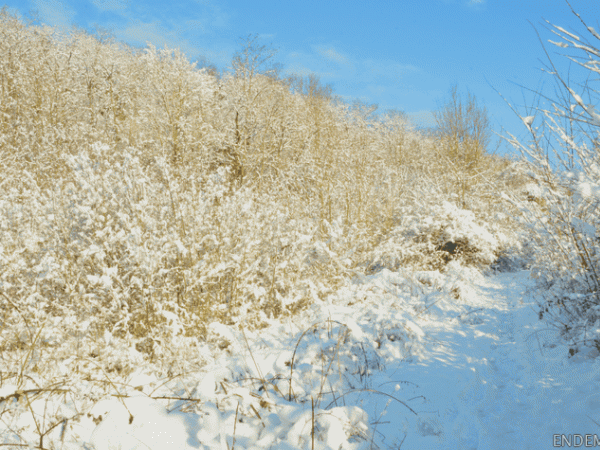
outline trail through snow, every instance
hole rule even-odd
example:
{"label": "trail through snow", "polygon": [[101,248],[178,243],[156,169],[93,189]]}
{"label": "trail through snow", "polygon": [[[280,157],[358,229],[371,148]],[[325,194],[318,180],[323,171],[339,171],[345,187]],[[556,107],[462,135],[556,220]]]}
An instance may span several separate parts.
{"label": "trail through snow", "polygon": [[[286,324],[273,320],[269,328],[244,334],[235,328],[215,324],[212,329],[232,344],[225,350],[206,349],[208,362],[202,372],[170,385],[156,379],[142,368],[128,380],[130,386],[145,385],[142,392],[131,390],[128,397],[97,403],[88,422],[82,421],[78,432],[88,449],[231,449],[235,438],[235,449],[313,449],[311,426],[315,424],[314,449],[489,450],[503,449],[536,450],[556,448],[600,446],[600,359],[594,351],[568,358],[568,348],[558,340],[557,333],[538,319],[534,301],[527,291],[532,282],[525,271],[486,276],[475,270],[458,267],[443,275],[436,272],[401,274],[385,270],[351,283]],[[193,411],[179,411],[187,402],[150,399],[148,395],[173,395],[173,391],[182,397],[200,398]],[[313,423],[312,400],[316,403]],[[256,380],[271,380],[263,385]],[[293,357],[293,375],[289,367]]]}
{"label": "trail through snow", "polygon": [[418,433],[409,433],[401,449],[463,449],[467,450],[502,449],[542,449],[575,446],[585,447],[600,436],[600,427],[591,420],[600,423],[600,363],[581,356],[568,359],[568,348],[558,340],[557,331],[538,320],[534,302],[525,290],[531,283],[527,271],[474,279],[464,304],[468,310],[452,319],[443,316],[422,326],[429,338],[430,345],[422,361],[408,366],[403,372],[406,378],[419,384],[425,394],[415,428]]}

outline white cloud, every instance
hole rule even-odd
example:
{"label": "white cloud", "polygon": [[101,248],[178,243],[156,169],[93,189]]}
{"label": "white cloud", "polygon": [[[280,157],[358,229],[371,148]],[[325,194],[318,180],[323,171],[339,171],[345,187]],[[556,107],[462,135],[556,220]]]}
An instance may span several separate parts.
{"label": "white cloud", "polygon": [[139,20],[131,22],[117,33],[115,33],[118,39],[126,41],[135,45],[145,47],[147,42],[151,43],[158,49],[164,48],[165,46],[171,49],[178,49],[190,58],[198,54],[198,49],[180,36],[177,31],[169,31],[158,21],[154,21],[150,23],[144,23]]}
{"label": "white cloud", "polygon": [[34,9],[38,10],[41,22],[59,29],[63,31],[69,31],[71,28],[72,20],[75,15],[75,11],[71,8],[58,0],[35,0],[32,2]]}
{"label": "white cloud", "polygon": [[336,77],[336,73],[329,70],[328,64],[323,64],[323,59],[313,53],[296,52],[289,52],[286,57],[281,58],[285,60],[285,73],[290,74],[294,74],[302,76],[307,76],[310,74],[314,74],[321,78],[332,78]]}
{"label": "white cloud", "polygon": [[115,39],[127,42],[131,45],[145,47],[148,41],[158,48],[168,47],[181,50],[191,61],[203,56],[210,62],[222,67],[228,63],[235,49],[234,42],[228,43],[218,42],[223,34],[221,30],[230,26],[230,15],[219,6],[211,1],[205,0],[181,0],[175,7],[165,3],[152,6],[139,2],[133,2],[129,0],[91,0],[100,10],[117,12],[120,17],[118,21],[103,23],[103,27],[114,30]]}
{"label": "white cloud", "polygon": [[127,26],[118,30],[115,34],[117,38],[135,45],[145,47],[148,41],[159,49],[166,47],[173,49],[179,49],[192,61],[199,57],[203,57],[220,67],[224,67],[229,63],[231,56],[235,50],[234,44],[217,45],[211,45],[211,50],[203,48],[196,36],[209,33],[203,27],[203,22],[196,20],[188,20],[170,30],[158,20],[146,23],[138,19],[129,21]]}
{"label": "white cloud", "polygon": [[332,61],[340,65],[350,66],[351,64],[348,58],[340,53],[331,46],[327,47],[319,45],[312,48],[322,57],[330,61]]}
{"label": "white cloud", "polygon": [[397,83],[399,78],[406,74],[412,74],[420,72],[419,68],[406,64],[401,64],[393,60],[381,59],[362,59],[354,58],[350,55],[345,55],[338,51],[332,45],[313,45],[313,53],[299,52],[292,52],[287,55],[285,63],[288,73],[294,73],[304,76],[313,73],[321,78],[330,78],[324,82],[333,81],[340,82],[346,85],[363,88],[367,85],[371,85],[376,90],[382,93],[388,83]]}
{"label": "white cloud", "polygon": [[289,64],[285,71],[287,72],[285,73],[292,73],[303,77],[307,76],[312,73],[316,73],[303,65],[299,63],[291,63],[293,64]]}
{"label": "white cloud", "polygon": [[[414,100],[430,98],[431,91],[416,93],[413,85],[415,77],[427,77],[427,73],[415,66],[388,59],[358,58],[351,54],[343,54],[330,45],[314,45],[309,52],[296,51],[288,53],[283,59],[288,74],[294,73],[302,76],[306,76],[312,73],[318,76],[323,85],[331,83],[335,90],[335,94],[345,101],[362,100],[368,103],[378,103],[381,110],[387,109],[391,105],[414,104]],[[429,111],[415,112],[411,118],[418,125],[429,126],[433,125],[433,117]]]}
{"label": "white cloud", "polygon": [[322,80],[327,79],[337,78],[336,73],[312,70],[302,65],[296,64],[291,64],[285,72],[285,73],[298,75],[304,77],[306,77],[312,74],[318,77],[322,82],[323,85],[327,82]]}
{"label": "white cloud", "polygon": [[484,4],[486,0],[439,0],[437,1],[447,5],[456,4],[464,6],[475,6]]}
{"label": "white cloud", "polygon": [[221,46],[213,45],[211,50],[205,49],[195,48],[195,52],[191,54],[201,56],[207,59],[207,61],[215,65],[220,68],[225,68],[229,63],[230,65],[231,57],[235,51],[235,48],[228,44],[226,44]]}
{"label": "white cloud", "polygon": [[467,4],[467,8],[468,7],[475,9],[479,9],[478,7],[482,6],[485,4],[485,0],[468,0]]}
{"label": "white cloud", "polygon": [[127,26],[119,31],[118,37],[127,41],[143,45],[148,41],[157,47],[163,47],[166,45],[170,47],[180,47],[172,44],[174,40],[170,33],[164,27],[160,25],[159,21],[155,21],[150,23],[144,23],[139,20],[128,22]]}
{"label": "white cloud", "polygon": [[258,38],[260,41],[273,40],[275,39],[275,34],[260,34],[259,33]]}

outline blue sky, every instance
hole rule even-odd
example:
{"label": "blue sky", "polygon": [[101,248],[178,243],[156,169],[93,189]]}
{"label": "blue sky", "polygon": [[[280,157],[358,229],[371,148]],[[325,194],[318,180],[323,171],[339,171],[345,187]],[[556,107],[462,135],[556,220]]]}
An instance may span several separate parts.
{"label": "blue sky", "polygon": [[[118,40],[140,47],[148,41],[159,47],[180,48],[192,60],[203,56],[222,70],[229,65],[233,54],[240,48],[239,37],[257,33],[262,43],[280,49],[276,59],[283,65],[284,73],[317,74],[324,84],[331,83],[336,94],[349,101],[356,98],[379,105],[380,110],[393,108],[405,111],[419,124],[433,124],[431,112],[448,100],[451,86],[456,83],[464,99],[469,91],[487,108],[495,131],[500,132],[502,128],[521,137],[528,136],[524,126],[494,89],[499,90],[524,116],[533,98],[528,92],[523,99],[523,91],[517,84],[533,89],[552,92],[553,78],[539,71],[547,61],[533,26],[537,29],[545,43],[554,36],[544,27],[543,19],[584,36],[581,23],[571,12],[565,0],[397,0],[393,1],[317,0],[290,1],[178,0],[158,1],[100,0],[10,0],[5,2],[10,11],[26,17],[31,10],[37,10],[41,22],[67,30],[72,23],[91,31],[96,24],[111,31]],[[599,30],[600,0],[570,0],[571,5],[589,24]],[[559,69],[568,70],[567,59],[557,56],[558,47],[546,45]]]}

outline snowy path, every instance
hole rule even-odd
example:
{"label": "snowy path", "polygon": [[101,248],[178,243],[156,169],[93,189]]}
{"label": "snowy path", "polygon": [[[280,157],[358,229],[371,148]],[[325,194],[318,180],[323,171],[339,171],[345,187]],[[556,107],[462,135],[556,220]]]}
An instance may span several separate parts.
{"label": "snowy path", "polygon": [[589,417],[600,423],[600,364],[577,358],[566,360],[567,347],[555,343],[556,333],[538,320],[533,301],[525,296],[526,272],[519,274],[510,273],[474,280],[473,290],[464,302],[471,311],[453,320],[441,317],[436,321],[420,324],[430,339],[429,352],[421,362],[404,368],[404,378],[418,384],[426,399],[419,409],[419,418],[414,421],[417,434],[409,432],[402,449],[535,449],[560,448],[561,441],[554,442],[554,435],[571,435],[572,446],[581,441],[575,435],[600,435],[600,426],[595,425]]}

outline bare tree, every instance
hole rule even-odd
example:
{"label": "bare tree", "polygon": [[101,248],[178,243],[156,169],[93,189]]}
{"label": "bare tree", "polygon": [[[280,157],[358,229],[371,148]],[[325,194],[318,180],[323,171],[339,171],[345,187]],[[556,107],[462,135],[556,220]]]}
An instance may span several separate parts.
{"label": "bare tree", "polygon": [[273,61],[279,50],[258,44],[259,38],[258,34],[250,35],[244,38],[240,38],[241,49],[233,55],[231,66],[235,77],[246,79],[251,82],[254,77],[258,74],[264,75],[277,79],[282,69],[282,64]]}
{"label": "bare tree", "polygon": [[474,168],[487,150],[491,140],[492,131],[491,126],[485,106],[479,106],[474,95],[469,93],[466,105],[458,93],[456,84],[451,88],[451,96],[448,102],[437,111],[433,113],[436,121],[438,137],[445,143],[450,158],[460,163],[468,170]]}
{"label": "bare tree", "polygon": [[322,85],[320,79],[317,75],[311,73],[306,78],[295,74],[289,75],[285,80],[292,92],[296,92],[304,95],[307,97],[313,98],[318,97],[326,99],[331,99],[332,97],[333,88],[330,84]]}

